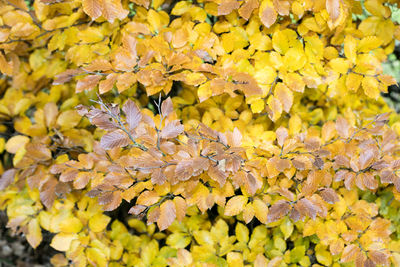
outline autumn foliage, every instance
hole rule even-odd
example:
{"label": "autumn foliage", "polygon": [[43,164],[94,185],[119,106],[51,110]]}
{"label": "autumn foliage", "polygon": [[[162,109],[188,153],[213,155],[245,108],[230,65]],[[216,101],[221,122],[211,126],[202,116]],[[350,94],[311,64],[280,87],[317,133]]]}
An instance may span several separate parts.
{"label": "autumn foliage", "polygon": [[42,244],[55,250],[51,263],[55,266],[280,266],[400,266],[400,116],[390,109],[379,94],[397,82],[383,71],[382,64],[393,51],[396,39],[400,39],[400,26],[391,20],[392,9],[397,7],[398,1],[308,0],[201,0],[196,1],[146,0],[34,0],[2,0],[0,6],[0,150],[2,154],[0,186],[0,208],[7,211],[9,228],[15,233],[22,233],[34,249]]}

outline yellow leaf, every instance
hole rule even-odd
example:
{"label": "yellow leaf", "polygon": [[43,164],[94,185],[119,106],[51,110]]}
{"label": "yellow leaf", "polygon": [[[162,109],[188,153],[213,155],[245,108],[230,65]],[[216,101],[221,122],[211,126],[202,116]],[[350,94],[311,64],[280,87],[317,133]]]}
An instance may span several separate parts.
{"label": "yellow leaf", "polygon": [[361,75],[354,73],[352,73],[352,72],[348,74],[346,78],[346,86],[348,90],[356,92],[360,86],[363,78]]}
{"label": "yellow leaf", "polygon": [[302,121],[299,115],[297,114],[295,114],[291,116],[289,120],[289,131],[290,135],[294,135],[300,133],[300,132],[302,128]]}
{"label": "yellow leaf", "polygon": [[58,233],[60,234],[55,235],[52,240],[50,246],[59,251],[65,251],[69,250],[70,246],[72,241],[78,238],[77,234],[62,233]]}
{"label": "yellow leaf", "polygon": [[95,248],[91,247],[87,249],[86,250],[86,255],[88,260],[93,266],[104,267],[108,266],[108,260],[106,256],[103,251],[98,248]]}
{"label": "yellow leaf", "polygon": [[294,227],[289,218],[287,217],[285,217],[285,218],[281,224],[280,225],[280,229],[283,234],[284,234],[284,238],[286,239],[290,237],[294,229]]}
{"label": "yellow leaf", "polygon": [[26,238],[29,244],[34,248],[35,248],[40,244],[42,240],[42,236],[41,229],[39,225],[38,219],[35,218],[30,221],[28,225],[28,232],[26,236]]}
{"label": "yellow leaf", "polygon": [[190,2],[186,1],[180,1],[175,4],[174,7],[171,12],[172,15],[178,16],[182,15],[190,10],[192,5]]}
{"label": "yellow leaf", "polygon": [[167,244],[173,248],[184,248],[189,245],[191,241],[191,237],[186,235],[183,233],[173,233],[167,236],[166,243]]}
{"label": "yellow leaf", "polygon": [[268,115],[271,120],[275,122],[276,121],[281,117],[282,111],[282,105],[280,101],[276,97],[272,96],[270,96],[267,101],[268,108]]}
{"label": "yellow leaf", "polygon": [[239,267],[244,266],[243,263],[243,257],[242,253],[236,252],[229,252],[226,257],[227,257],[227,262],[229,267]]}
{"label": "yellow leaf", "polygon": [[289,48],[284,57],[284,66],[290,71],[296,71],[304,67],[304,66],[307,62],[307,58],[306,57],[303,49],[301,48]]}
{"label": "yellow leaf", "polygon": [[363,53],[370,52],[370,51],[379,47],[382,45],[382,40],[375,36],[368,36],[362,39],[361,39],[358,45],[358,51]]}
{"label": "yellow leaf", "polygon": [[238,223],[236,226],[235,231],[236,237],[239,242],[247,243],[249,240],[249,230],[246,226],[241,223]]}
{"label": "yellow leaf", "polygon": [[259,113],[263,111],[265,106],[265,101],[262,99],[258,99],[252,103],[251,104],[251,111],[254,113]]}
{"label": "yellow leaf", "polygon": [[76,233],[80,232],[83,226],[81,220],[75,217],[70,217],[68,218],[63,220],[60,224],[60,231],[66,233]]}
{"label": "yellow leaf", "polygon": [[289,73],[283,77],[283,80],[286,85],[293,91],[298,92],[304,92],[305,84],[305,83],[300,75],[296,73]]}
{"label": "yellow leaf", "polygon": [[268,207],[265,202],[259,199],[255,199],[253,202],[253,206],[256,218],[262,223],[267,223]]}
{"label": "yellow leaf", "polygon": [[243,210],[246,204],[247,204],[248,198],[242,195],[238,195],[240,196],[235,196],[230,199],[229,200],[226,205],[225,208],[224,215],[227,216],[234,216],[240,214]]}
{"label": "yellow leaf", "polygon": [[72,129],[73,128],[79,123],[82,118],[75,110],[66,110],[59,115],[57,119],[56,124],[61,127],[62,130]]}
{"label": "yellow leaf", "polygon": [[100,232],[106,229],[107,226],[111,219],[111,218],[101,213],[98,213],[90,218],[89,221],[89,228],[94,232]]}
{"label": "yellow leaf", "polygon": [[315,248],[316,255],[317,261],[325,266],[331,266],[333,261],[331,253],[327,251],[324,247],[318,244]]}
{"label": "yellow leaf", "polygon": [[152,9],[148,10],[147,19],[151,27],[151,29],[153,32],[157,30],[161,27],[161,16],[157,12]]}
{"label": "yellow leaf", "polygon": [[17,135],[12,137],[6,142],[5,147],[6,151],[12,154],[16,154],[19,149],[24,147],[30,140],[28,137],[21,135]]}
{"label": "yellow leaf", "polygon": [[285,112],[289,113],[290,110],[293,104],[293,99],[294,97],[292,91],[284,84],[279,82],[275,87],[274,91],[274,95],[281,103]]}
{"label": "yellow leaf", "polygon": [[367,76],[362,79],[362,85],[364,92],[367,96],[371,98],[376,99],[379,97],[380,93],[379,87],[379,83],[375,77],[371,77]]}
{"label": "yellow leaf", "polygon": [[352,36],[347,34],[344,40],[344,51],[346,58],[347,58],[354,64],[356,63],[357,53],[357,43],[356,39]]}
{"label": "yellow leaf", "polygon": [[212,96],[212,92],[209,81],[199,86],[198,91],[197,89],[197,94],[200,102],[202,102],[206,100]]}
{"label": "yellow leaf", "polygon": [[336,58],[331,60],[330,59],[329,65],[332,69],[334,71],[341,74],[345,74],[347,73],[350,66],[349,65],[349,61],[345,59],[341,58]]}

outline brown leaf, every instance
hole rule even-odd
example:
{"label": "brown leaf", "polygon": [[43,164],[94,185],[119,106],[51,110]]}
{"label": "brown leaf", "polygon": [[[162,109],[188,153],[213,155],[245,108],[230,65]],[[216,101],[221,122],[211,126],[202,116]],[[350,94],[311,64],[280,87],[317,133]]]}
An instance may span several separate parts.
{"label": "brown leaf", "polygon": [[45,122],[47,127],[50,128],[55,124],[58,113],[58,109],[57,105],[53,102],[47,102],[43,109],[45,116]]}
{"label": "brown leaf", "polygon": [[387,254],[379,251],[373,250],[368,252],[368,256],[375,264],[380,265],[389,265],[389,258]]}
{"label": "brown leaf", "polygon": [[316,217],[317,213],[319,210],[318,206],[317,206],[310,200],[306,198],[302,198],[295,204],[297,209],[302,216],[307,216],[313,219],[313,221]]}
{"label": "brown leaf", "polygon": [[143,6],[144,8],[148,9],[151,1],[149,0],[132,0],[130,1],[140,6]]}
{"label": "brown leaf", "polygon": [[224,171],[218,168],[219,167],[210,166],[208,169],[208,174],[212,180],[218,182],[220,187],[223,187],[226,181],[227,175]]}
{"label": "brown leaf", "polygon": [[240,5],[238,1],[236,0],[222,0],[222,1],[218,7],[218,14],[219,16],[223,15],[227,15],[231,13],[234,10],[238,9]]}
{"label": "brown leaf", "polygon": [[164,202],[163,202],[160,207],[160,215],[157,221],[158,228],[162,231],[168,228],[176,218],[176,208],[174,203],[172,200],[168,200]]}
{"label": "brown leaf", "polygon": [[108,71],[112,69],[112,66],[108,60],[99,58],[101,59],[96,59],[92,61],[89,65],[84,68],[84,70],[91,72],[96,71]]}
{"label": "brown leaf", "polygon": [[365,187],[371,190],[374,190],[378,188],[378,182],[371,173],[367,172],[369,173],[363,173],[358,175],[362,175],[362,177],[363,183]]}
{"label": "brown leaf", "polygon": [[289,14],[291,5],[289,1],[275,0],[273,2],[275,8],[279,15],[284,16],[290,15]]}
{"label": "brown leaf", "polygon": [[340,14],[340,0],[326,0],[326,9],[329,15],[330,19],[334,22],[339,18]]}
{"label": "brown leaf", "polygon": [[151,182],[154,184],[163,185],[166,180],[166,176],[164,174],[163,170],[160,168],[153,170],[151,177]]}
{"label": "brown leaf", "polygon": [[122,6],[121,0],[103,0],[102,3],[103,7],[102,12],[103,17],[111,23],[113,23],[115,19],[123,20],[127,15],[128,15],[129,11],[124,9]]}
{"label": "brown leaf", "polygon": [[265,1],[265,5],[261,6],[259,13],[260,19],[264,26],[268,28],[269,28],[274,24],[277,19],[277,13],[272,5],[273,4],[268,1]]}
{"label": "brown leaf", "polygon": [[9,186],[14,180],[14,178],[16,174],[16,170],[14,169],[8,169],[10,170],[6,170],[2,175],[0,179],[0,190],[3,190]]}
{"label": "brown leaf", "polygon": [[252,14],[254,10],[254,9],[258,8],[259,5],[258,0],[246,0],[241,6],[238,11],[239,15],[246,20],[250,20],[249,19]]}
{"label": "brown leaf", "polygon": [[278,171],[283,172],[287,169],[291,168],[291,160],[287,159],[285,159],[277,158],[275,162],[276,162],[276,166],[275,166]]}
{"label": "brown leaf", "polygon": [[279,188],[275,191],[277,192],[281,195],[288,199],[288,200],[293,201],[295,197],[293,193],[286,188]]}
{"label": "brown leaf", "polygon": [[130,56],[135,62],[136,64],[137,56],[137,49],[136,51],[137,42],[136,38],[133,35],[125,34],[122,39],[122,45],[125,50],[128,51],[128,52]]}
{"label": "brown leaf", "polygon": [[[362,266],[359,267],[376,267],[376,265],[371,259],[367,259]],[[361,254],[363,253],[358,253]],[[355,266],[358,267],[360,266]]]}
{"label": "brown leaf", "polygon": [[286,139],[288,138],[289,134],[288,129],[282,126],[280,127],[276,130],[276,133],[278,144],[281,148],[282,147]]}
{"label": "brown leaf", "polygon": [[165,139],[174,138],[176,137],[184,131],[184,127],[180,122],[179,120],[175,120],[170,122],[161,130],[160,137]]}
{"label": "brown leaf", "polygon": [[335,202],[339,201],[339,198],[335,191],[331,188],[324,188],[320,193],[321,196],[324,200],[325,201],[330,204],[334,204]]}
{"label": "brown leaf", "polygon": [[93,20],[95,20],[101,16],[102,12],[102,0],[82,0],[83,11]]}
{"label": "brown leaf", "polygon": [[[118,191],[120,190],[112,192],[112,193],[110,201],[103,206],[103,210],[106,211],[110,211],[114,210],[121,204],[122,200],[121,191]],[[100,201],[99,202],[100,204]]]}
{"label": "brown leaf", "polygon": [[321,138],[326,142],[330,140],[336,135],[336,131],[335,124],[333,121],[328,121],[322,126],[321,133]]}
{"label": "brown leaf", "polygon": [[176,151],[176,146],[173,142],[165,141],[160,143],[160,149],[165,153],[171,155],[175,153]]}
{"label": "brown leaf", "polygon": [[191,178],[193,174],[193,161],[191,160],[180,160],[177,165],[175,169],[175,176],[178,180],[183,181],[185,181]]}
{"label": "brown leaf", "polygon": [[126,72],[124,73],[119,75],[117,79],[116,86],[118,90],[119,94],[127,89],[131,88],[131,87],[137,80],[136,74],[131,72]]}
{"label": "brown leaf", "polygon": [[355,267],[367,267],[366,264],[366,260],[367,258],[365,254],[361,252],[357,254],[355,261]]}
{"label": "brown leaf", "polygon": [[55,178],[51,177],[41,186],[40,197],[40,199],[46,208],[51,208],[52,204],[53,204],[56,197],[55,190],[58,183],[58,182]]}
{"label": "brown leaf", "polygon": [[108,74],[105,80],[100,81],[99,86],[99,92],[100,94],[104,94],[104,93],[108,92],[113,89],[113,87],[118,77],[118,75],[114,73],[110,73],[112,74]]}
{"label": "brown leaf", "polygon": [[377,157],[377,156],[374,152],[376,151],[373,149],[364,149],[360,152],[359,161],[360,169],[362,170],[370,166],[372,163],[375,157]]}
{"label": "brown leaf", "polygon": [[289,213],[291,207],[288,201],[283,200],[279,200],[273,204],[269,209],[269,213],[268,214],[267,219],[269,223],[277,221]]}
{"label": "brown leaf", "polygon": [[384,170],[380,172],[380,175],[379,173],[381,183],[393,183],[396,177],[392,170]]}
{"label": "brown leaf", "polygon": [[157,221],[160,216],[160,208],[161,207],[157,206],[152,209],[150,209],[147,215],[147,223],[148,225],[153,223]]}
{"label": "brown leaf", "polygon": [[257,82],[254,78],[254,77],[249,74],[241,72],[240,73],[236,73],[232,74],[232,78],[234,83],[234,86],[235,90],[240,90],[244,93],[246,97],[254,95],[258,95],[262,94],[262,90],[259,86]]}
{"label": "brown leaf", "polygon": [[353,172],[347,172],[345,176],[344,184],[347,190],[351,190],[354,186],[355,184],[356,174]]}
{"label": "brown leaf", "polygon": [[12,76],[13,72],[13,64],[11,62],[7,62],[6,58],[5,57],[1,51],[0,53],[0,72],[6,75],[11,76]]}
{"label": "brown leaf", "polygon": [[261,186],[257,183],[257,179],[255,178],[253,174],[249,173],[247,173],[245,181],[245,186],[246,190],[250,195],[254,195]]}
{"label": "brown leaf", "polygon": [[[347,120],[341,116],[340,115],[337,119],[336,124],[336,129],[341,138],[346,138],[350,137],[350,126]],[[333,0],[335,1],[337,0]]]}
{"label": "brown leaf", "polygon": [[50,150],[46,145],[38,143],[28,143],[25,147],[29,157],[37,161],[44,161],[48,160],[52,158],[52,155]]}
{"label": "brown leaf", "polygon": [[59,180],[62,182],[69,182],[74,180],[78,174],[79,172],[78,170],[73,168],[69,168],[61,173]]}
{"label": "brown leaf", "polygon": [[100,145],[103,149],[108,150],[109,150],[115,147],[122,147],[126,146],[130,143],[130,139],[129,138],[124,132],[120,130],[117,130],[106,134],[101,138]]}
{"label": "brown leaf", "polygon": [[154,191],[143,191],[139,196],[136,201],[136,204],[139,205],[150,206],[156,203],[160,200],[160,196]]}
{"label": "brown leaf", "polygon": [[142,205],[136,205],[132,207],[131,207],[129,211],[128,212],[129,214],[133,214],[133,215],[137,216],[143,212],[144,210],[145,212],[146,206]]}
{"label": "brown leaf", "polygon": [[167,116],[173,112],[173,105],[172,101],[170,97],[169,97],[163,101],[161,105],[161,114],[164,118],[169,117]]}
{"label": "brown leaf", "polygon": [[289,113],[291,108],[293,104],[293,98],[294,100],[293,92],[283,83],[280,82],[276,84],[274,91],[274,95],[281,103],[284,111],[288,113]]}
{"label": "brown leaf", "polygon": [[344,249],[341,256],[341,262],[344,262],[342,263],[353,261],[360,252],[360,248],[357,245],[353,244],[349,244],[351,245],[347,245]]}
{"label": "brown leaf", "polygon": [[83,72],[82,70],[78,69],[68,69],[63,72],[55,76],[55,80],[53,81],[53,85],[58,85],[63,84],[67,82],[71,81],[71,79],[77,75],[82,74]]}
{"label": "brown leaf", "polygon": [[90,90],[94,89],[102,77],[103,76],[97,75],[89,75],[79,80],[78,81],[76,85],[76,92],[78,93],[82,92],[86,90]]}
{"label": "brown leaf", "polygon": [[139,109],[135,103],[132,100],[128,99],[124,105],[122,109],[126,116],[126,120],[128,124],[130,129],[133,130],[137,127],[140,122],[142,118],[142,115]]}
{"label": "brown leaf", "polygon": [[315,157],[313,163],[314,166],[319,169],[323,169],[324,165],[324,161],[319,157]]}
{"label": "brown leaf", "polygon": [[73,182],[73,185],[75,189],[81,189],[85,188],[85,187],[88,183],[89,182],[91,177],[93,177],[93,174],[89,172],[79,172],[79,174],[78,174]]}
{"label": "brown leaf", "polygon": [[108,116],[110,115],[103,113],[101,113],[96,116],[92,118],[91,123],[95,125],[99,128],[109,131],[118,129],[117,125],[116,123],[112,121],[111,116]]}
{"label": "brown leaf", "polygon": [[176,216],[178,221],[182,221],[184,218],[186,214],[186,210],[187,206],[186,202],[183,198],[178,196],[173,199],[176,209]]}

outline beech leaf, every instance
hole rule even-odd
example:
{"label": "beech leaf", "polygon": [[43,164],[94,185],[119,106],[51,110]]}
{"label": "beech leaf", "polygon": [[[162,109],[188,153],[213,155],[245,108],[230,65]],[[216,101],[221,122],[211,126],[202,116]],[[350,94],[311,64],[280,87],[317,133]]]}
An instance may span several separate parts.
{"label": "beech leaf", "polygon": [[121,130],[117,130],[112,132],[111,132],[104,135],[101,139],[100,144],[103,149],[107,150],[111,149],[115,147],[122,147],[127,146],[130,142],[130,140],[128,136]]}
{"label": "beech leaf", "polygon": [[126,120],[128,124],[130,129],[133,130],[138,126],[142,118],[142,115],[139,109],[135,103],[132,100],[128,99],[124,105],[122,109],[126,116]]}

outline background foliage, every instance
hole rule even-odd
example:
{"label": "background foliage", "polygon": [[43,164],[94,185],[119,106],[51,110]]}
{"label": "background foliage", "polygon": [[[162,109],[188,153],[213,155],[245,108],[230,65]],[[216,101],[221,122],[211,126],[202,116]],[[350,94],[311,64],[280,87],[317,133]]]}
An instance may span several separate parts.
{"label": "background foliage", "polygon": [[399,140],[400,118],[382,98],[382,92],[390,99],[396,99],[396,40],[400,38],[397,1],[377,1],[328,0],[324,1],[284,0],[212,1],[84,0],[70,1],[44,0],[28,2],[12,0],[0,2],[0,87],[1,153],[0,206],[7,212],[7,226],[13,233],[22,235],[32,248],[51,250],[51,264],[57,266],[299,266],[400,266],[399,220],[400,182]]}

